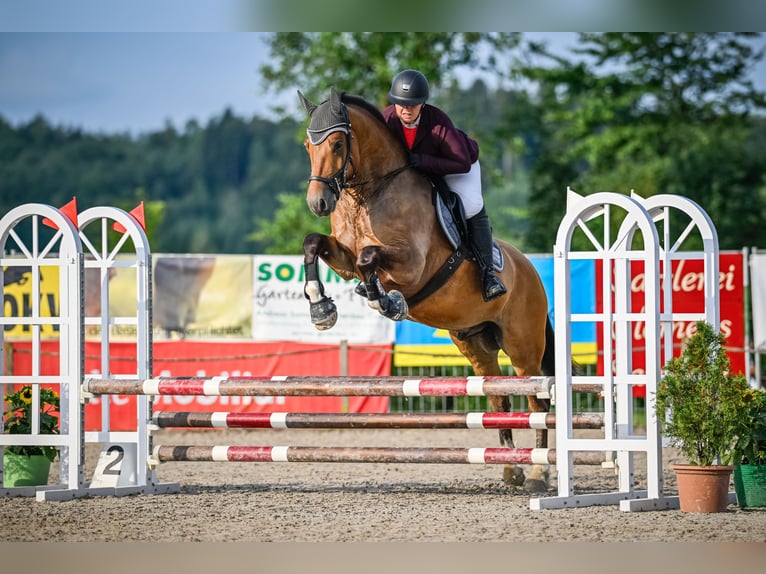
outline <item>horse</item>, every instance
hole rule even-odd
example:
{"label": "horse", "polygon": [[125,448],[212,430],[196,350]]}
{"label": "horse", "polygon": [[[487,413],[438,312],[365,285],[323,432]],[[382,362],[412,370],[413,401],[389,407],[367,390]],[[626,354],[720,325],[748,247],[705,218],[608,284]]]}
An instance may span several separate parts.
{"label": "horse", "polygon": [[[337,320],[337,307],[325,293],[317,268],[319,257],[344,280],[358,279],[357,293],[366,297],[369,306],[395,322],[405,319],[448,331],[452,341],[479,377],[503,375],[498,360],[499,349],[508,354],[516,376],[554,375],[554,337],[542,281],[528,258],[514,246],[496,239],[495,244],[502,253],[503,267],[497,271],[508,293],[487,303],[482,299],[479,267],[460,245],[455,249],[438,221],[432,195],[433,187],[427,177],[409,164],[407,152],[388,130],[379,109],[360,97],[332,90],[328,99],[317,105],[297,91],[310,122],[304,143],[311,165],[306,201],[315,216],[331,218],[331,235],[310,232],[303,241],[305,281],[304,294],[309,301],[311,321],[319,331],[331,328]],[[548,465],[534,465],[528,477],[517,465],[506,465],[503,470],[503,482],[533,492],[548,490]],[[510,410],[509,396],[491,396],[487,400],[492,411],[506,412]],[[532,412],[549,412],[550,401],[530,394],[527,401]],[[512,430],[499,430],[501,444],[513,448]],[[547,448],[547,430],[537,429],[536,448]]]}

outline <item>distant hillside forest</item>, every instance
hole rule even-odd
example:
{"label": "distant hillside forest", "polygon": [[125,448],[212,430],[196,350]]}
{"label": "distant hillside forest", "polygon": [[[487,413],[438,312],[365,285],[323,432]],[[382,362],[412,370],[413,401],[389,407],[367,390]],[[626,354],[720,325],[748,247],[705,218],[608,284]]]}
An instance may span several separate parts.
{"label": "distant hillside forest", "polygon": [[41,202],[60,207],[76,196],[79,210],[104,204],[129,210],[144,200],[153,251],[181,253],[244,253],[257,251],[263,247],[245,240],[254,230],[256,216],[269,218],[278,205],[277,196],[280,192],[298,193],[308,174],[308,159],[298,138],[299,124],[289,120],[277,123],[255,118],[246,120],[227,111],[204,127],[192,122],[181,132],[171,127],[135,138],[117,134],[95,134],[52,126],[42,116],[15,128],[0,117],[0,212],[27,202]]}

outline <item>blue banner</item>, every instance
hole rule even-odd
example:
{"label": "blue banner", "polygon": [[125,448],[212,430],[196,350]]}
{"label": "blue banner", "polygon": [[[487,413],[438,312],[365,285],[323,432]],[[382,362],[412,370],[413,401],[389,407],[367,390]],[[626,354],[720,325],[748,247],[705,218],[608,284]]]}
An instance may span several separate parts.
{"label": "blue banner", "polygon": [[[447,330],[434,328],[409,321],[404,321],[396,325],[394,365],[401,366],[454,365],[467,364],[452,343]],[[570,262],[571,276],[570,280],[572,313],[594,313],[596,309],[595,290],[595,262],[591,260],[575,260]],[[572,326],[572,348],[579,364],[596,363],[596,326],[592,323],[575,322]],[[541,277],[548,299],[549,315],[555,330],[554,301],[554,272],[553,257],[549,255],[528,256]],[[509,364],[508,358],[501,353],[501,363]]]}

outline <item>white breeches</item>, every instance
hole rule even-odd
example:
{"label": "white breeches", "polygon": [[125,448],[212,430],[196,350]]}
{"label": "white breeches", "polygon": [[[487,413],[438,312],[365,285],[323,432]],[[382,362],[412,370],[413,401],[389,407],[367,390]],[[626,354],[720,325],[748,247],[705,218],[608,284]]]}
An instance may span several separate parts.
{"label": "white breeches", "polygon": [[471,165],[470,171],[466,173],[445,175],[444,178],[449,188],[457,194],[461,199],[465,212],[466,218],[470,218],[477,214],[483,207],[483,201],[481,185],[481,173],[479,161],[478,160]]}

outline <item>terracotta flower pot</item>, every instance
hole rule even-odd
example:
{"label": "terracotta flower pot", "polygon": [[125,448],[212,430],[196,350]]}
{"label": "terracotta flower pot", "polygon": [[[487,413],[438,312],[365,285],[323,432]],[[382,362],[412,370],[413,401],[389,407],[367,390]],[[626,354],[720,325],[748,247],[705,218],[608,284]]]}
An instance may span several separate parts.
{"label": "terracotta flower pot", "polygon": [[721,465],[715,466],[673,465],[677,480],[680,505],[680,510],[684,512],[710,513],[725,511],[728,505],[729,484],[732,471],[734,467]]}

